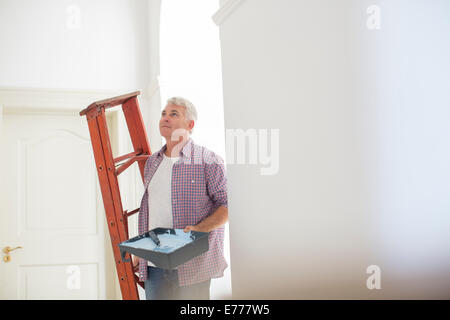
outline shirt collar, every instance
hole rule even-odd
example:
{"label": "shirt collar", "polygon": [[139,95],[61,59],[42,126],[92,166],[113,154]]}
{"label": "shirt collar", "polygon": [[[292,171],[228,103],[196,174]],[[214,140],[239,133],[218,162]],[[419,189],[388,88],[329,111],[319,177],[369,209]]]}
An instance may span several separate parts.
{"label": "shirt collar", "polygon": [[[185,157],[186,158],[190,158],[192,153],[192,146],[194,142],[193,142],[192,138],[189,138],[185,145],[183,147],[180,152],[181,156]],[[166,144],[157,152],[158,156],[159,157],[163,157],[163,155],[167,148],[167,144]]]}

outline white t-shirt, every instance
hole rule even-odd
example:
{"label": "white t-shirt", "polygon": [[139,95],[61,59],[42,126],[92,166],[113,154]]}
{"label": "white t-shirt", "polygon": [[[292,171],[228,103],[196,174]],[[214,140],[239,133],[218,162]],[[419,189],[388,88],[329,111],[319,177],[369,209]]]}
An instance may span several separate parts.
{"label": "white t-shirt", "polygon": [[[169,228],[173,228],[172,201],[171,192],[172,170],[174,163],[178,161],[179,157],[168,157],[163,153],[163,159],[153,176],[148,187],[149,197],[148,201],[149,223],[149,230],[159,227]],[[150,261],[149,266],[155,266]]]}

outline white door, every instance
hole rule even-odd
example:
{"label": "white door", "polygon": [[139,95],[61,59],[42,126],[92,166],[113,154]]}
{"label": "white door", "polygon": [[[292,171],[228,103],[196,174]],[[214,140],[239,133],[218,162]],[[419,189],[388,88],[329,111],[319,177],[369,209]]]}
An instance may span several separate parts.
{"label": "white door", "polygon": [[[115,275],[105,263],[105,242],[108,244],[104,231],[104,215],[86,119],[74,114],[34,113],[3,113],[0,140],[0,247],[2,258],[0,262],[0,299],[101,299],[110,298],[108,291],[114,291],[114,284],[110,283]],[[6,255],[2,250],[8,246],[12,248],[23,247],[10,252],[10,262],[5,262]]]}

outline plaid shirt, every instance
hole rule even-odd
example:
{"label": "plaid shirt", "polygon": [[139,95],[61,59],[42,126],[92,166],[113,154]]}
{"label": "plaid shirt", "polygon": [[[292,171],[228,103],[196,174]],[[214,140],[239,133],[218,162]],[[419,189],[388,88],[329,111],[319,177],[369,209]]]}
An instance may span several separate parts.
{"label": "plaid shirt", "polygon": [[[184,228],[189,225],[195,225],[214,212],[218,207],[223,206],[227,207],[227,194],[225,168],[223,161],[219,156],[204,147],[195,144],[190,138],[180,152],[180,159],[173,165],[171,182],[173,228]],[[180,286],[185,286],[224,276],[223,272],[228,266],[224,256],[224,225],[209,233],[209,250],[202,254],[177,267]],[[152,154],[146,162],[144,173],[144,183],[145,191],[140,205],[138,233],[141,234],[148,231],[148,221],[149,217],[148,208],[148,186],[152,178],[163,158],[163,154],[166,149],[166,144],[157,152]],[[139,277],[141,281],[147,280],[147,261],[139,258]]]}

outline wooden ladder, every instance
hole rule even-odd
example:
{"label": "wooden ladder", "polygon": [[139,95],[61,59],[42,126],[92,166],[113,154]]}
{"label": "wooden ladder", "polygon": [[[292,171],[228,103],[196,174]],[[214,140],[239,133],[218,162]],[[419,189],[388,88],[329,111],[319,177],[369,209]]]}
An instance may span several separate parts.
{"label": "wooden ladder", "polygon": [[[137,97],[141,93],[138,91],[131,93],[95,102],[94,102],[80,112],[80,116],[86,116],[90,134],[99,181],[108,225],[121,292],[124,300],[139,300],[137,285],[145,287],[133,270],[132,262],[128,263],[122,262],[118,244],[129,239],[128,228],[128,217],[139,212],[139,208],[129,211],[123,210],[118,180],[119,175],[137,160],[142,178],[144,182],[144,169],[147,158],[151,155],[151,152]],[[112,152],[105,114],[107,109],[118,105],[122,106],[134,151],[130,153],[114,158]]]}

